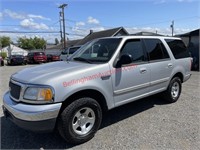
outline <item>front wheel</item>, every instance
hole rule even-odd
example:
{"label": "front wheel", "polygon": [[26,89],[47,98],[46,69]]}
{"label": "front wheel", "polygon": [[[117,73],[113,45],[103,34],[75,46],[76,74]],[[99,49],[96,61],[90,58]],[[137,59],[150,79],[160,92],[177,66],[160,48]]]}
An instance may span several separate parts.
{"label": "front wheel", "polygon": [[164,96],[167,101],[171,103],[176,102],[178,99],[181,93],[182,87],[181,81],[179,77],[174,77],[170,82],[170,83],[167,89],[164,93]]}
{"label": "front wheel", "polygon": [[58,121],[58,130],[60,134],[68,143],[77,144],[83,143],[90,140],[95,134],[99,128],[101,123],[102,117],[102,111],[100,106],[98,102],[95,100],[91,98],[81,98],[76,100],[66,107],[60,115]]}

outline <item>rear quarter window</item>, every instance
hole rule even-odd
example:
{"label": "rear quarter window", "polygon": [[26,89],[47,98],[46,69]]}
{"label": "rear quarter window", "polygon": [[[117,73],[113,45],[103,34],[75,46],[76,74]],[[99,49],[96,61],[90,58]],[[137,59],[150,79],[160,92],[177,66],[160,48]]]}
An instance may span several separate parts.
{"label": "rear quarter window", "polygon": [[177,59],[178,59],[190,57],[189,51],[188,50],[183,42],[184,41],[179,40],[169,39],[165,39],[165,40],[170,48],[176,60]]}

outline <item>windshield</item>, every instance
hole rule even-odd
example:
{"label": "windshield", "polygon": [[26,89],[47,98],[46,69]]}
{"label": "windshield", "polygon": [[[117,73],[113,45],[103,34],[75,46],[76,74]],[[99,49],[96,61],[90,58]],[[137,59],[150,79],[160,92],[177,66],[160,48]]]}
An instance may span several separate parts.
{"label": "windshield", "polygon": [[21,55],[13,55],[10,57],[15,58],[23,58],[25,56]]}
{"label": "windshield", "polygon": [[103,63],[108,62],[114,53],[118,46],[121,40],[121,38],[110,38],[108,39],[100,39],[94,40],[91,42],[83,46],[78,52],[73,55],[70,60],[80,61],[91,62],[89,63],[95,62],[99,62]]}

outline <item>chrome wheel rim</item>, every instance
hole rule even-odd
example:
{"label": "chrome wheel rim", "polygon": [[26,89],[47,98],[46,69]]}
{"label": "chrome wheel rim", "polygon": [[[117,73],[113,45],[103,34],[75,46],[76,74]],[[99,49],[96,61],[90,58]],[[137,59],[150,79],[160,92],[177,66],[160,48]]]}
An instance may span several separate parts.
{"label": "chrome wheel rim", "polygon": [[171,91],[172,98],[177,98],[179,94],[180,88],[178,82],[174,82],[172,86]]}
{"label": "chrome wheel rim", "polygon": [[93,110],[90,108],[87,107],[83,108],[76,112],[75,116],[73,118],[72,123],[72,127],[74,132],[79,135],[84,135],[88,133],[93,128],[95,121],[96,117],[95,119],[95,114]]}

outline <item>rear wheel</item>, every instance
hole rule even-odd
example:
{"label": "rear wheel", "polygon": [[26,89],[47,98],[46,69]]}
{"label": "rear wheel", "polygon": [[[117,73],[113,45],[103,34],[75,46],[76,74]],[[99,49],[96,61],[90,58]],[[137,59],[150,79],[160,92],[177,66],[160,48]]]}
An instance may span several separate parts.
{"label": "rear wheel", "polygon": [[81,98],[76,100],[66,107],[60,115],[58,121],[58,130],[60,134],[68,143],[77,144],[83,143],[91,139],[95,134],[99,128],[101,123],[102,117],[102,111],[100,106],[97,101],[91,98]]}
{"label": "rear wheel", "polygon": [[171,103],[176,102],[178,99],[181,93],[182,87],[181,81],[179,77],[174,77],[170,82],[170,83],[167,89],[164,93],[164,96],[167,101]]}

